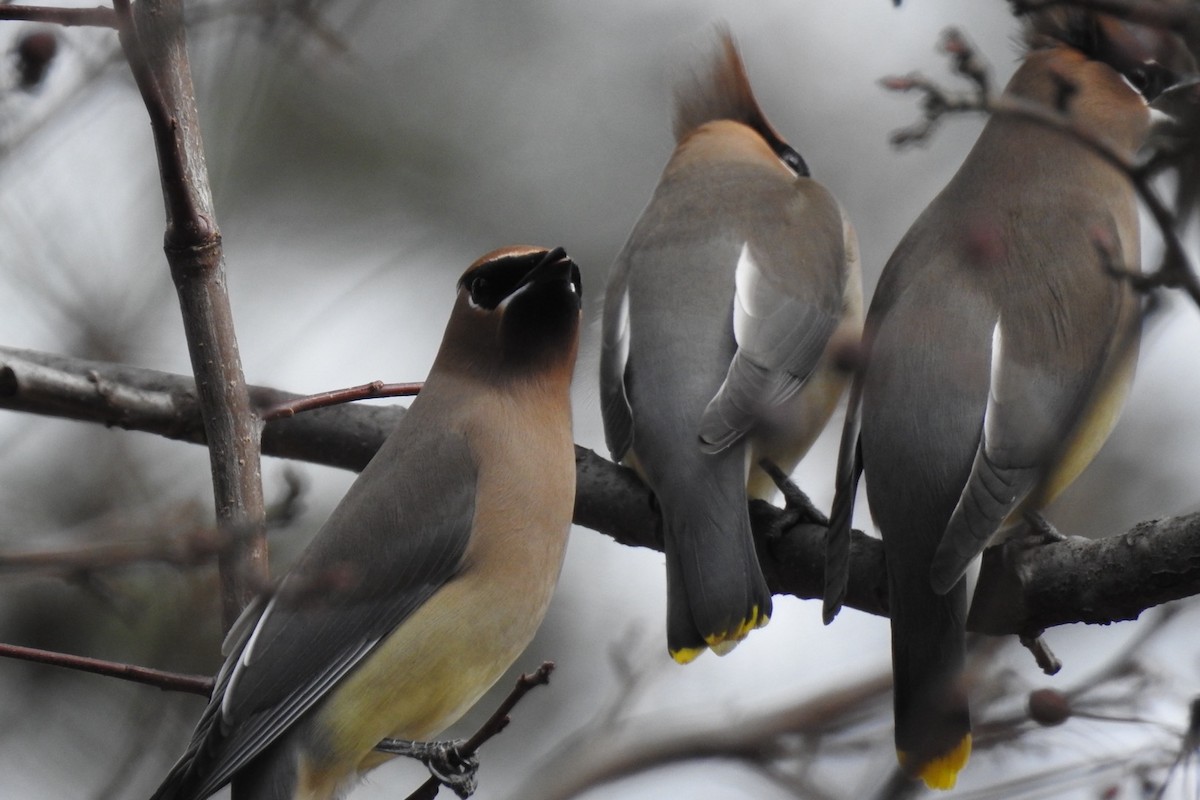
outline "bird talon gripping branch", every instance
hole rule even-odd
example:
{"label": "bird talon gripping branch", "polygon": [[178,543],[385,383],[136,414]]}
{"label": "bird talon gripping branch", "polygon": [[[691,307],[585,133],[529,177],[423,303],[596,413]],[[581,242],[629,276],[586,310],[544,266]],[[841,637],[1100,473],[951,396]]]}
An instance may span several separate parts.
{"label": "bird talon gripping branch", "polygon": [[381,741],[374,749],[388,754],[412,758],[421,762],[437,780],[465,800],[475,792],[477,787],[476,777],[479,765],[477,754],[464,754],[461,748],[466,743],[464,739],[429,741],[414,741],[387,738]]}

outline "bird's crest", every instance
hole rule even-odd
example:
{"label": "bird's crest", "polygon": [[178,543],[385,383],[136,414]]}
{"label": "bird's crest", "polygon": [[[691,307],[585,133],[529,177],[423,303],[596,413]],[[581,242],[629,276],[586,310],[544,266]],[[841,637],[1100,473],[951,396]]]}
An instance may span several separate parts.
{"label": "bird's crest", "polygon": [[799,175],[807,177],[810,173],[800,154],[784,141],[770,124],[755,98],[741,57],[730,30],[724,25],[718,25],[716,31],[716,50],[707,68],[694,68],[686,79],[680,81],[676,87],[673,131],[678,144],[697,128],[706,123],[719,120],[730,120],[742,123],[759,134],[783,162]]}

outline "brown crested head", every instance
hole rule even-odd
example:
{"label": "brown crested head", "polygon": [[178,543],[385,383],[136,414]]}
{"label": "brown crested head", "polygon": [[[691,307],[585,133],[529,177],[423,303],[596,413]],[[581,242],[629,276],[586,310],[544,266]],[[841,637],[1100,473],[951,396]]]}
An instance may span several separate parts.
{"label": "brown crested head", "polygon": [[1025,40],[1031,50],[1062,46],[1073,48],[1092,60],[1104,63],[1124,77],[1148,102],[1187,75],[1196,73],[1196,62],[1183,41],[1169,30],[1140,24],[1080,7],[1063,5],[1032,12],[1025,17]]}
{"label": "brown crested head", "polygon": [[565,368],[569,374],[575,359],[581,313],[581,281],[579,269],[561,247],[550,250],[541,247],[513,246],[491,251],[472,264],[458,281],[458,296],[438,357],[439,366],[495,377],[520,376],[531,371]]}
{"label": "brown crested head", "polygon": [[687,78],[679,82],[676,88],[673,130],[677,143],[682,143],[691,133],[704,124],[720,120],[730,120],[747,126],[760,135],[777,157],[799,176],[810,177],[808,167],[798,152],[783,140],[766,118],[754,95],[741,57],[730,30],[724,25],[717,25],[714,51],[706,68],[692,70]]}

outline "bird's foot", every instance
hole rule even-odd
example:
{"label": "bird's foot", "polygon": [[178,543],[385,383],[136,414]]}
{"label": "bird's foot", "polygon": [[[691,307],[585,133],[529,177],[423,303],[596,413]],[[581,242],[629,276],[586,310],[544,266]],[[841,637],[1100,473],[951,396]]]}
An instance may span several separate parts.
{"label": "bird's foot", "polygon": [[1030,547],[1067,541],[1068,537],[1060,532],[1054,525],[1039,512],[1035,511],[1028,511],[1023,514],[1028,529],[1026,536]]}
{"label": "bird's foot", "polygon": [[384,739],[375,747],[378,751],[417,759],[425,765],[434,778],[465,800],[474,793],[477,787],[476,775],[479,764],[476,754],[464,754],[461,749],[465,740],[423,742],[398,739]]}
{"label": "bird's foot", "polygon": [[778,533],[798,524],[813,524],[828,528],[830,519],[813,504],[810,498],[771,460],[764,458],[759,461],[759,466],[772,480],[783,496],[785,502],[783,513],[778,517],[772,533]]}

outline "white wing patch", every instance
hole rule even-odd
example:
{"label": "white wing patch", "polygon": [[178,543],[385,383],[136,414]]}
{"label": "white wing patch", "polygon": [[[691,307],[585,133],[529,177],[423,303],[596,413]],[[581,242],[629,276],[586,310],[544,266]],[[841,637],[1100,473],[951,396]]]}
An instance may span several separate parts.
{"label": "white wing patch", "polygon": [[744,242],[741,249],[735,271],[734,334],[738,346],[750,355],[761,355],[758,339],[762,336],[754,327],[776,314],[787,301],[767,280],[752,253],[748,242]]}
{"label": "white wing patch", "polygon": [[258,619],[257,623],[236,660],[231,667],[232,673],[221,702],[221,718],[227,721],[231,718],[229,706],[231,699],[234,695],[236,685],[241,674],[252,662],[254,649],[265,622],[271,614],[277,598],[273,596]]}
{"label": "white wing patch", "polygon": [[[615,272],[606,297],[603,322],[601,357],[601,408],[606,444],[614,460],[621,461],[631,447],[633,435],[632,416],[625,384],[625,376],[631,347],[630,302],[628,288],[623,279],[623,272]],[[625,269],[623,264],[616,269]]]}
{"label": "white wing patch", "polygon": [[700,437],[709,453],[718,451],[730,445],[756,424],[762,414],[787,402],[799,391],[817,364],[838,321],[835,311],[824,309],[817,298],[793,294],[772,282],[753,254],[749,242],[743,242],[735,270],[735,294],[733,308],[733,329],[737,349],[723,383],[706,408],[701,420]]}
{"label": "white wing patch", "polygon": [[612,343],[615,365],[619,367],[619,371],[622,377],[628,360],[630,348],[630,305],[629,294],[627,290],[621,294],[615,322],[616,336]]}
{"label": "white wing patch", "polygon": [[1003,401],[1001,385],[1003,377],[1002,368],[1004,349],[1002,326],[1002,319],[998,318],[993,328],[992,337],[988,399],[985,409],[983,429],[985,440],[996,441],[999,433],[997,422],[997,408]]}

